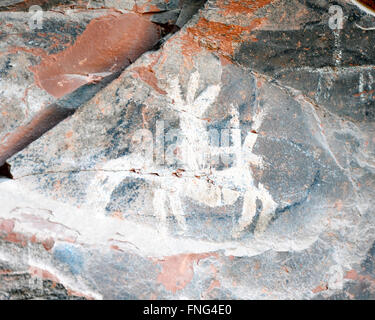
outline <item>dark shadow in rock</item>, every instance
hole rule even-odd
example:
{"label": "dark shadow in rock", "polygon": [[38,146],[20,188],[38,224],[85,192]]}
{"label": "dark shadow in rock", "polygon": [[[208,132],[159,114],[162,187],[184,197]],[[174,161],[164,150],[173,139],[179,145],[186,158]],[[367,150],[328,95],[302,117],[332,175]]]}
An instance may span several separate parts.
{"label": "dark shadow in rock", "polygon": [[5,177],[11,179],[13,179],[13,177],[10,170],[11,166],[7,163],[5,162],[0,168],[0,177]]}

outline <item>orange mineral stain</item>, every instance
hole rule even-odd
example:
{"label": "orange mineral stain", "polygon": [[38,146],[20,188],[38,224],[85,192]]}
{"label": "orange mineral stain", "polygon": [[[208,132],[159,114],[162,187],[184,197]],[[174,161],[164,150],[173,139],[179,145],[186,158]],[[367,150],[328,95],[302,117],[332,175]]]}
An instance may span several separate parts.
{"label": "orange mineral stain", "polygon": [[141,14],[148,13],[153,13],[162,11],[163,10],[159,8],[151,3],[151,1],[147,1],[149,2],[142,5],[135,4],[131,10],[137,13],[143,13]]}
{"label": "orange mineral stain", "polygon": [[[196,25],[187,29],[188,36],[184,36],[185,45],[183,49],[187,51],[189,55],[199,51],[199,47],[204,47],[209,50],[214,51],[224,56],[231,57],[239,44],[246,41],[258,41],[252,33],[255,29],[262,25],[266,22],[267,18],[260,18],[255,16],[254,13],[272,2],[274,0],[236,0],[218,0],[216,4],[221,9],[220,13],[224,16],[234,16],[246,14],[248,18],[246,25],[227,24],[222,22],[210,21],[202,17],[201,17]],[[193,44],[193,42],[197,42],[198,46]]]}
{"label": "orange mineral stain", "polygon": [[74,44],[63,51],[56,54],[44,57],[39,65],[30,68],[34,73],[36,82],[39,86],[57,98],[59,98],[73,91],[84,84],[100,80],[100,77],[118,71],[132,63],[142,54],[151,48],[157,42],[160,37],[160,29],[159,27],[140,15],[132,13],[125,14],[113,14],[93,19],[88,25],[85,31],[79,36]]}
{"label": "orange mineral stain", "polygon": [[191,36],[209,50],[217,51],[225,56],[232,56],[237,45],[245,41],[256,41],[256,38],[250,33],[256,28],[260,26],[267,18],[256,18],[252,20],[248,26],[230,25],[218,22],[209,21],[201,17],[196,26],[187,29],[187,30]]}
{"label": "orange mineral stain", "polygon": [[236,0],[238,1],[233,0],[227,1],[229,0],[220,0],[217,2],[217,6],[223,9],[223,10],[219,12],[225,16],[232,15],[241,15],[245,14],[247,15],[251,15],[257,10],[271,3],[274,0]]}
{"label": "orange mineral stain", "polygon": [[202,51],[202,47],[199,44],[194,37],[194,35],[189,32],[185,33],[180,36],[181,42],[181,48],[183,56],[184,63],[184,67],[189,70],[193,69],[194,64],[193,57],[197,55]]}

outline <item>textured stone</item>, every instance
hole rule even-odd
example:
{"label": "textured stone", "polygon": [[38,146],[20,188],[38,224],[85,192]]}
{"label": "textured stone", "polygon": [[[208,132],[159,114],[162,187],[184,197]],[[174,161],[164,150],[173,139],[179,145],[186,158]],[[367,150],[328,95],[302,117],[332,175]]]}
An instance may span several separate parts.
{"label": "textured stone", "polygon": [[[135,60],[143,53],[153,47],[163,34],[160,27],[139,14],[131,13],[122,14],[104,10],[101,16],[91,20],[85,27],[84,31],[80,30],[82,18],[91,18],[80,14],[71,16],[67,19],[58,14],[43,16],[43,32],[36,32],[32,29],[24,31],[24,22],[30,19],[29,15],[20,13],[3,14],[4,22],[9,16],[14,18],[14,22],[6,25],[10,30],[6,30],[2,36],[6,40],[1,57],[3,61],[2,78],[2,89],[3,95],[0,103],[4,106],[2,112],[2,128],[0,138],[2,142],[0,149],[0,166],[5,159],[32,141],[30,135],[35,139],[39,137],[36,133],[26,134],[30,130],[26,123],[30,122],[33,127],[42,127],[39,119],[48,114],[48,121],[53,125],[57,124],[51,117],[61,120],[61,116],[52,112],[55,108],[46,107],[54,101],[61,106],[61,102],[55,100],[65,96],[84,85],[97,82],[120,71]],[[46,51],[52,47],[54,51],[59,44],[58,52]],[[13,32],[20,29],[21,33]],[[47,35],[49,41],[44,41]],[[61,29],[64,35],[61,38]],[[44,49],[34,48],[40,46]],[[70,41],[66,42],[70,35]],[[55,98],[50,97],[46,92]]]}
{"label": "textured stone", "polygon": [[[0,185],[0,221],[1,239],[0,260],[5,270],[24,270],[24,277],[36,276],[43,281],[39,288],[47,297],[114,299],[374,299],[374,259],[375,140],[373,82],[374,72],[373,31],[359,28],[375,21],[348,1],[271,0],[259,1],[211,0],[180,30],[164,41],[160,47],[145,53],[122,72],[120,76],[79,107],[77,111],[9,160],[13,180],[2,179]],[[341,31],[333,30],[328,25],[331,4],[340,4],[347,18]],[[13,288],[24,287],[24,297],[37,296],[35,286],[28,281],[30,289],[19,280],[13,280],[13,286],[0,289],[3,298],[15,297]],[[60,285],[56,290],[45,289],[52,282]],[[164,10],[175,10],[185,7],[177,5]]]}

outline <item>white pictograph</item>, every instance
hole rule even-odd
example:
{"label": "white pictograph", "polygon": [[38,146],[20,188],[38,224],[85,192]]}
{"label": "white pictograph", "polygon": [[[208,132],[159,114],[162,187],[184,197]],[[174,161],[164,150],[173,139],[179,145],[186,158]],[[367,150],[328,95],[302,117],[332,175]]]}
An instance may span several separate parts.
{"label": "white pictograph", "polygon": [[[166,159],[176,157],[184,167],[184,173],[179,177],[172,176],[169,168],[162,168],[154,163],[152,154],[147,156],[138,152],[116,159],[105,162],[92,181],[87,191],[87,206],[98,209],[102,214],[109,203],[112,191],[126,178],[135,176],[130,168],[139,168],[139,163],[149,172],[158,172],[158,175],[148,174],[142,174],[141,178],[149,182],[153,189],[153,209],[160,223],[160,231],[166,235],[168,231],[168,223],[167,219],[170,214],[175,218],[181,234],[187,229],[183,203],[183,199],[189,199],[212,208],[234,204],[239,198],[243,197],[243,206],[240,218],[237,225],[233,229],[233,237],[238,237],[253,221],[257,213],[257,200],[261,201],[261,206],[255,229],[255,234],[261,234],[267,227],[277,206],[268,190],[260,183],[255,187],[251,166],[262,167],[262,158],[252,152],[258,137],[257,132],[261,125],[265,114],[260,111],[253,116],[253,126],[241,146],[241,140],[238,107],[232,105],[232,116],[230,126],[233,133],[234,146],[212,146],[210,133],[207,129],[207,121],[201,117],[215,101],[219,95],[220,85],[209,85],[197,96],[200,77],[199,72],[193,72],[188,82],[186,98],[181,94],[181,87],[178,78],[170,80],[167,92],[172,101],[170,107],[179,112],[179,134],[177,146],[165,152]],[[224,159],[230,153],[236,156],[234,164],[221,170],[204,167],[204,163],[217,156],[222,155]],[[149,132],[149,137],[145,132],[141,135],[152,143],[153,135]],[[178,155],[173,151],[179,150]]]}

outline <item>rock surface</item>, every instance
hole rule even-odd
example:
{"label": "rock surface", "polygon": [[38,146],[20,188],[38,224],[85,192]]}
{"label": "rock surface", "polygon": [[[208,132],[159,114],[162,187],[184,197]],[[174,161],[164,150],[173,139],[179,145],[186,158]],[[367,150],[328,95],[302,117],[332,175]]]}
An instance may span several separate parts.
{"label": "rock surface", "polygon": [[[121,17],[131,14],[150,16],[156,28],[167,22],[183,29],[169,35],[156,47],[130,62],[121,75],[84,102],[70,101],[80,106],[76,112],[8,160],[13,179],[0,179],[0,298],[95,299],[374,299],[375,191],[375,56],[373,51],[375,18],[349,1],[299,0],[251,0],[167,1],[103,1],[58,1],[49,8],[41,32],[26,31],[24,24],[29,13],[8,10],[24,10],[26,1],[12,1],[1,7],[0,22],[7,27],[1,34],[0,77],[0,137],[4,138],[16,128],[26,124],[41,110],[57,100],[36,83],[37,78],[32,71],[73,44],[94,19],[109,15]],[[331,29],[330,20],[343,11],[343,27]],[[183,26],[186,16],[190,17],[202,5],[201,9]],[[112,41],[115,33],[106,35],[105,43]],[[84,64],[96,61],[95,53]],[[76,70],[65,63],[64,68]]]}

